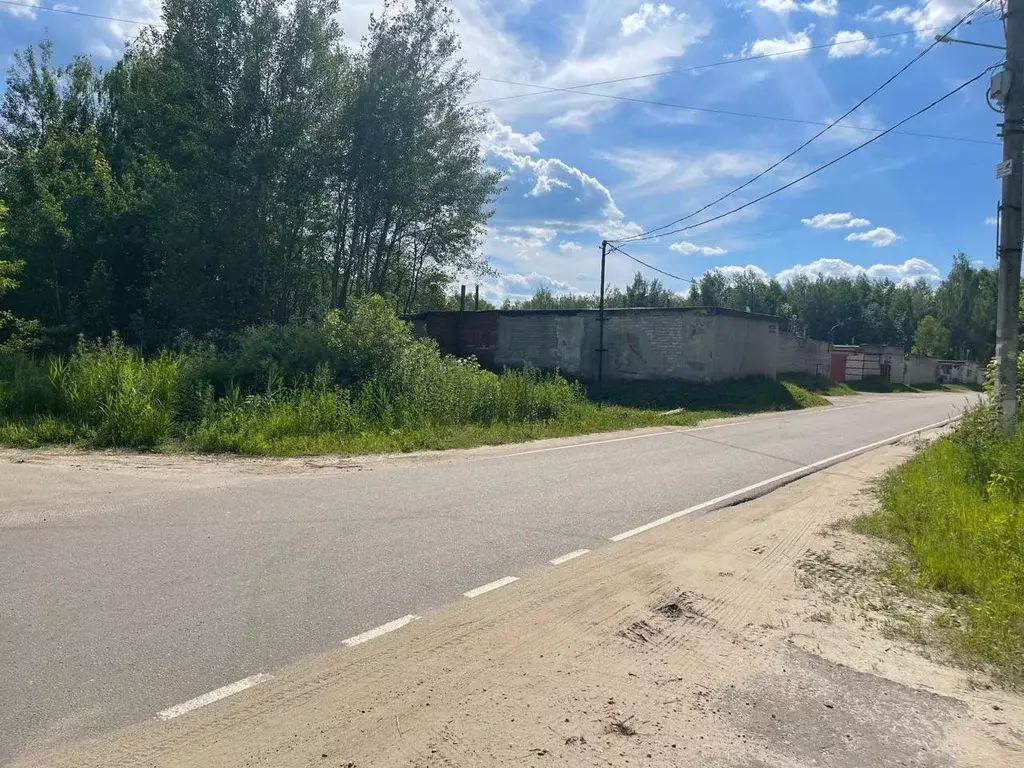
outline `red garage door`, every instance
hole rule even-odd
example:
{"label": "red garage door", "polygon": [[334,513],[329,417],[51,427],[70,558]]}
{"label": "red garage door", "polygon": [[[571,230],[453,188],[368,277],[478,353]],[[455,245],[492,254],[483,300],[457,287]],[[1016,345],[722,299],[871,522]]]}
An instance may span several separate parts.
{"label": "red garage door", "polygon": [[842,382],[846,380],[846,355],[838,354],[831,355],[830,374],[830,378],[834,381]]}

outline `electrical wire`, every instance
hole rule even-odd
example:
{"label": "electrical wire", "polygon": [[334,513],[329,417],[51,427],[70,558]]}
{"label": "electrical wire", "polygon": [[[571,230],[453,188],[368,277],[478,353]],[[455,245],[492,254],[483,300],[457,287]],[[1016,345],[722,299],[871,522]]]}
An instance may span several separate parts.
{"label": "electrical wire", "polygon": [[32,11],[43,11],[88,18],[147,26],[155,23],[132,19],[122,18],[99,14],[85,12],[64,8],[50,7],[23,2],[16,0],[0,0],[0,5],[11,7],[28,9]]}
{"label": "electrical wire", "polygon": [[[719,109],[699,107],[618,95],[598,93],[571,88],[551,88],[551,92],[565,92],[638,104],[685,110],[718,115],[764,120],[811,126],[824,126],[828,129],[835,127],[854,131],[879,133],[885,129],[832,122],[807,120],[778,116]],[[897,133],[908,136],[985,145],[994,145],[1000,142],[982,139],[907,131]]]}
{"label": "electrical wire", "polygon": [[[734,64],[770,59],[784,56],[801,54],[846,45],[858,45],[879,40],[901,37],[910,34],[945,29],[945,25],[928,27],[913,28],[900,32],[877,35],[848,41],[832,42],[770,53],[739,57],[696,65],[595,82],[560,88],[549,87],[541,85],[481,76],[479,79],[484,81],[533,88],[535,91],[505,96],[482,99],[467,103],[466,106],[474,106],[511,100],[548,93],[575,92],[580,89],[623,83],[675,74],[685,73]],[[602,94],[585,94],[593,96]]]}
{"label": "electrical wire", "polygon": [[637,236],[633,239],[620,239],[615,242],[640,242],[691,230],[725,218],[748,208],[795,186],[869,146],[906,123],[918,117],[986,76],[992,70],[1000,64],[985,69],[980,73],[884,131],[880,134],[859,145],[792,181],[731,210],[696,223],[666,232],[658,232],[664,228],[659,228],[644,236]]}
{"label": "electrical wire", "polygon": [[695,280],[678,276],[663,270],[648,263],[634,256],[610,242],[606,242],[609,247],[639,264],[653,271],[678,281],[696,284]]}
{"label": "electrical wire", "polygon": [[[656,233],[693,218],[741,191],[764,177],[796,155],[844,120],[899,77],[941,43],[942,37],[947,37],[970,20],[972,16],[993,0],[982,0],[950,28],[877,87],[845,113],[827,126],[804,142],[794,150],[742,184],[699,209],[659,227],[644,232],[633,237],[620,239],[616,242],[629,242],[647,239]],[[885,130],[866,143],[862,147],[892,132],[907,120]]]}

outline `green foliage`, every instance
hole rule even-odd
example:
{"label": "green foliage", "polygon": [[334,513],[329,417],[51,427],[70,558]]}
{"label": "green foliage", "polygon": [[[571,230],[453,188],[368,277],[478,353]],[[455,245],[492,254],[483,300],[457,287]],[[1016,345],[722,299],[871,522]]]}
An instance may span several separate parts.
{"label": "green foliage", "polygon": [[154,447],[170,438],[179,403],[181,381],[179,360],[168,353],[147,360],[138,351],[127,348],[116,335],[107,343],[88,344],[83,341],[67,362],[58,359],[50,363],[49,378],[60,399],[59,411],[73,424],[80,424],[90,430],[92,443],[101,446],[136,447]]}
{"label": "green foliage", "polygon": [[966,620],[948,628],[963,651],[972,659],[997,664],[1011,682],[1024,683],[1024,504],[1024,436],[1006,440],[999,435],[992,410],[986,407],[969,412],[953,436],[938,441],[887,477],[883,485],[883,510],[860,524],[867,531],[885,535],[906,545],[914,560],[917,579],[922,585],[959,595]]}
{"label": "green foliage", "polygon": [[[33,346],[38,328],[38,322],[18,319],[11,311],[0,308],[0,354],[9,354],[24,351]],[[0,259],[0,298],[17,288],[19,283],[16,279],[25,266],[23,261],[7,261]],[[0,199],[0,247],[6,232],[5,223],[7,208]]]}
{"label": "green foliage", "polygon": [[927,314],[919,323],[915,332],[914,343],[912,351],[917,354],[938,358],[944,358],[948,352],[950,341],[950,331],[946,328],[933,316]]}
{"label": "green foliage", "polygon": [[[358,52],[345,45],[337,22],[338,0],[300,0],[283,6],[273,0],[165,0],[161,28],[144,30],[110,71],[102,75],[84,55],[65,66],[55,64],[50,43],[15,54],[0,108],[0,196],[12,210],[6,247],[23,265],[21,288],[10,298],[13,315],[40,320],[50,349],[67,352],[79,334],[103,339],[113,332],[148,349],[165,348],[183,330],[200,339],[231,336],[243,329],[319,321],[330,307],[345,308],[370,292],[389,296],[389,305],[409,311],[443,301],[454,272],[487,272],[478,250],[501,176],[485,164],[481,145],[489,126],[484,111],[462,106],[475,81],[460,57],[452,13],[441,0],[413,0],[407,5],[390,4],[373,20]],[[4,285],[15,269],[1,251]]]}

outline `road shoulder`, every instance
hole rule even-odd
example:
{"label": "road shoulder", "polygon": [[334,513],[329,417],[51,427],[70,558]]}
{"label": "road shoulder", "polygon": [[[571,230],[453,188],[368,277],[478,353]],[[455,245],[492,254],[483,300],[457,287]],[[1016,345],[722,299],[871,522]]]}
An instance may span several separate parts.
{"label": "road shoulder", "polygon": [[366,766],[633,765],[787,766],[942,765],[969,766],[1024,765],[1024,700],[985,686],[978,676],[930,662],[908,643],[885,637],[864,615],[827,588],[851,579],[871,544],[831,524],[867,511],[873,503],[872,478],[908,457],[913,447],[903,443],[873,451],[746,504],[674,522],[437,612],[367,642],[308,660],[282,672],[276,679],[168,722],[153,722],[63,753],[28,756],[18,766]]}

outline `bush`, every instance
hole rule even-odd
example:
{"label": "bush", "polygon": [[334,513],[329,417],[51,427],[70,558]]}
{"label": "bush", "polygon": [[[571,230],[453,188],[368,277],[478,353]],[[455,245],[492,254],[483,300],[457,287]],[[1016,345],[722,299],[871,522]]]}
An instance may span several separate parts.
{"label": "bush", "polygon": [[323,366],[315,375],[311,385],[297,389],[270,389],[265,394],[244,396],[237,387],[226,397],[214,403],[206,417],[191,436],[191,442],[199,451],[262,454],[278,452],[282,443],[291,443],[325,434],[350,435],[358,431],[360,422],[351,404],[348,393],[331,384],[329,371]]}
{"label": "bush", "polygon": [[46,366],[35,359],[23,354],[0,357],[0,415],[28,417],[56,413],[59,402],[59,395],[49,378]]}
{"label": "bush", "polygon": [[324,326],[292,322],[282,326],[268,325],[250,327],[237,335],[230,346],[228,355],[220,357],[212,354],[213,348],[209,346],[191,347],[189,357],[202,356],[205,367],[204,376],[220,395],[225,393],[232,384],[247,392],[262,392],[274,381],[281,381],[292,387],[300,387],[310,381],[324,364],[332,373],[338,368],[337,355],[328,343]]}

